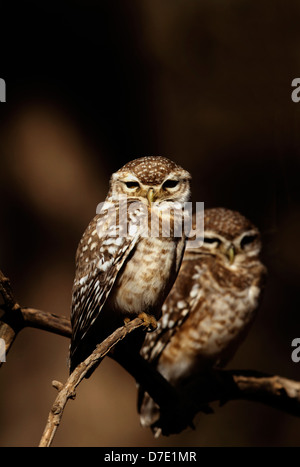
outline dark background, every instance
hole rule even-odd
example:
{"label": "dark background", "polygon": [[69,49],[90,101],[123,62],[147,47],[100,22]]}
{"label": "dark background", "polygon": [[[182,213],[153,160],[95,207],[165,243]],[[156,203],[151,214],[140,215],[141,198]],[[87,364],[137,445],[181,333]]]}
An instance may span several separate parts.
{"label": "dark background", "polygon": [[[300,75],[300,2],[233,0],[182,0],[74,1],[45,1],[1,2],[0,75],[7,84],[7,103],[0,103],[0,268],[10,277],[19,303],[63,315],[69,314],[76,247],[82,233],[107,191],[110,174],[132,158],[148,155],[168,156],[193,174],[193,201],[205,201],[205,207],[223,206],[241,211],[260,227],[264,241],[264,259],[269,271],[268,285],[259,314],[247,339],[229,367],[251,368],[300,380],[300,365],[291,361],[291,341],[300,335],[299,277],[300,273],[300,190],[299,185],[300,105],[291,101],[291,81]],[[214,415],[199,415],[196,420],[196,431],[188,430],[180,435],[154,440],[150,432],[141,428],[136,410],[135,381],[107,357],[91,379],[81,384],[75,401],[68,404],[54,442],[54,446],[299,446],[300,420],[257,403],[231,402],[220,409],[216,403]],[[67,380],[68,339],[28,328],[19,335],[0,373],[0,446],[37,446],[56,392],[51,387],[52,379]]]}

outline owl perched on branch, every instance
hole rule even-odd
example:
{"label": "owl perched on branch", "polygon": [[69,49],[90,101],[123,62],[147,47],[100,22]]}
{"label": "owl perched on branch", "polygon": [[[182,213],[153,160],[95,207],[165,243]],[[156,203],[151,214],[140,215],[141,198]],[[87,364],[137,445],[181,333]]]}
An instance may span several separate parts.
{"label": "owl perched on branch", "polygon": [[[156,331],[147,335],[141,349],[141,355],[147,360],[173,385],[179,386],[193,376],[214,366],[224,366],[233,355],[244,338],[255,316],[265,280],[266,270],[259,257],[261,246],[260,233],[252,223],[239,213],[223,208],[205,210],[204,219],[204,238],[190,248],[188,242],[178,277],[162,308],[162,315]],[[139,393],[139,408],[141,424],[145,426],[152,426],[154,432],[159,433],[154,426],[159,417],[159,408],[141,387]]]}
{"label": "owl perched on branch", "polygon": [[[128,163],[111,176],[109,191],[100,213],[96,215],[87,228],[79,244],[76,256],[76,272],[73,289],[71,316],[72,333],[69,362],[71,372],[82,361],[90,355],[97,345],[127,320],[139,316],[154,328],[161,313],[161,307],[177,276],[184,250],[186,239],[183,227],[181,236],[174,236],[175,223],[184,223],[183,207],[190,195],[190,174],[171,160],[161,157],[142,157]],[[162,225],[169,225],[169,236],[164,235],[161,229]],[[155,223],[156,227],[154,234],[151,229]]]}

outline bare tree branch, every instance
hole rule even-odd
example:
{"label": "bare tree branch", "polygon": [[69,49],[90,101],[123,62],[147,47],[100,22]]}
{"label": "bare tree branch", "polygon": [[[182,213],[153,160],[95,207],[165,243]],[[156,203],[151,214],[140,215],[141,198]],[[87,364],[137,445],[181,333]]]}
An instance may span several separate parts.
{"label": "bare tree branch", "polygon": [[6,353],[7,355],[18,333],[25,327],[31,327],[40,329],[67,337],[71,337],[71,326],[70,321],[68,318],[49,313],[33,308],[21,307],[16,300],[9,280],[0,269],[0,293],[3,299],[3,305],[0,305],[0,310],[2,310],[2,317],[0,314],[0,338],[4,339]]}
{"label": "bare tree branch", "polygon": [[71,336],[71,326],[69,318],[64,317],[60,316],[40,310],[32,308],[21,308],[21,312],[24,320],[25,327],[31,327],[44,330],[53,333],[70,338]]}
{"label": "bare tree branch", "polygon": [[[73,397],[76,388],[85,375],[103,356],[108,354],[124,367],[149,394],[161,408],[161,418],[155,425],[165,435],[178,433],[191,424],[193,419],[197,412],[206,410],[208,404],[214,401],[219,401],[223,404],[231,400],[243,399],[261,403],[286,412],[295,416],[300,416],[300,382],[278,376],[261,373],[255,371],[235,370],[213,370],[208,373],[196,376],[182,387],[175,389],[147,362],[139,355],[128,355],[116,344],[125,337],[128,333],[142,325],[141,320],[135,320],[120,328],[102,343],[88,359],[77,367],[65,384],[55,382],[54,386],[59,389],[59,393],[49,415],[48,423],[41,441],[42,445],[50,445],[57,427],[60,421],[64,407],[68,399]],[[0,270],[0,293],[4,303],[0,307],[3,311],[0,321],[0,338],[4,339],[6,344],[6,352],[8,352],[17,334],[25,327],[33,327],[67,337],[71,337],[71,326],[68,318],[56,315],[32,308],[21,307],[15,299],[9,279]]]}
{"label": "bare tree branch", "polygon": [[266,375],[253,372],[237,371],[227,371],[226,373],[231,376],[236,386],[237,394],[236,399],[245,399],[261,403],[286,412],[296,416],[300,416],[300,382],[288,379],[280,376]]}
{"label": "bare tree branch", "polygon": [[[7,354],[19,330],[20,324],[20,317],[22,322],[22,316],[20,313],[20,306],[15,299],[11,286],[10,281],[0,270],[0,293],[3,299],[4,304],[0,307],[5,311],[3,316],[1,317],[0,328],[0,338],[4,339],[5,345],[5,350]],[[13,316],[14,318],[14,325],[11,324],[9,318]],[[1,361],[0,364],[1,367]]]}
{"label": "bare tree branch", "polygon": [[[182,398],[194,401],[195,412],[190,415],[194,417],[203,403],[208,403],[219,401],[221,405],[233,400],[247,400],[267,405],[275,409],[280,410],[295,416],[300,416],[300,381],[296,381],[275,375],[271,375],[251,370],[220,370],[214,369],[208,372],[200,374],[194,377],[187,383],[178,389]],[[154,426],[160,429],[164,435],[168,435],[178,433],[176,426],[169,422],[168,415],[164,413],[163,407],[161,417]]]}
{"label": "bare tree branch", "polygon": [[5,276],[1,270],[0,271],[0,292],[4,301],[4,302],[7,307],[8,308],[12,310],[18,308],[19,306],[16,301],[11,287],[10,280]]}
{"label": "bare tree branch", "polygon": [[113,347],[127,335],[134,330],[146,324],[138,317],[122,327],[118,329],[101,343],[96,348],[88,358],[78,365],[69,377],[64,385],[56,381],[52,383],[57,390],[59,391],[48,417],[47,423],[40,442],[39,447],[49,447],[51,444],[56,431],[60,423],[67,400],[75,398],[75,392],[76,388],[89,371],[98,364],[98,363],[107,353],[111,351]]}

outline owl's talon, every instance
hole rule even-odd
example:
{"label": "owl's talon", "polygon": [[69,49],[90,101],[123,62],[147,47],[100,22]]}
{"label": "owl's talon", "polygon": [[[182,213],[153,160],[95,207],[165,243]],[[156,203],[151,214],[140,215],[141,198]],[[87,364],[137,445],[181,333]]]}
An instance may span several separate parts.
{"label": "owl's talon", "polygon": [[155,330],[157,327],[157,321],[154,316],[148,314],[144,312],[143,312],[138,315],[138,318],[142,319],[144,322],[144,326],[147,327],[147,332],[151,332]]}

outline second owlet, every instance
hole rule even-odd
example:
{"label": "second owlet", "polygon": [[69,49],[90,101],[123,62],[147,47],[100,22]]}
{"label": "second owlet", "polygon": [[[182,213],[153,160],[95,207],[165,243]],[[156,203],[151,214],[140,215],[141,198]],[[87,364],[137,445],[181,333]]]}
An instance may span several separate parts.
{"label": "second owlet", "polygon": [[[189,248],[188,242],[178,277],[162,308],[162,315],[156,331],[147,335],[141,350],[142,356],[153,364],[158,371],[173,385],[179,385],[193,375],[215,366],[224,366],[233,355],[244,338],[255,316],[265,280],[266,270],[259,257],[261,246],[259,230],[240,213],[223,208],[207,209],[204,214],[204,243]],[[159,417],[159,408],[149,396],[140,389],[139,400],[140,419],[142,426],[151,426]],[[154,432],[160,433],[154,427]]]}
{"label": "second owlet", "polygon": [[[128,163],[111,176],[109,191],[101,211],[96,215],[87,228],[79,244],[76,256],[76,272],[73,289],[71,317],[72,333],[69,362],[71,372],[81,362],[90,355],[97,345],[101,342],[126,320],[140,316],[155,327],[156,321],[160,316],[163,303],[177,276],[184,251],[186,240],[183,227],[181,236],[174,235],[175,222],[184,223],[183,211],[184,203],[190,198],[190,174],[171,160],[161,157],[142,157]],[[162,235],[161,225],[169,225],[169,235]],[[155,220],[158,228],[153,234],[152,226]]]}

